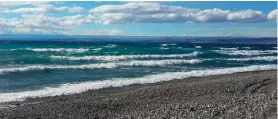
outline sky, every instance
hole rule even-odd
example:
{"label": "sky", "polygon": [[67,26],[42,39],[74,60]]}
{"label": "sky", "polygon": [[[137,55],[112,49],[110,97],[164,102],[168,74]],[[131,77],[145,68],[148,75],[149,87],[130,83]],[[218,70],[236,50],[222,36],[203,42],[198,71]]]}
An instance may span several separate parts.
{"label": "sky", "polygon": [[277,2],[195,2],[123,2],[92,2],[88,1],[84,2],[47,2],[43,1],[39,2],[0,2],[0,34],[48,34],[71,35],[116,35],[139,36],[219,36],[252,37],[277,37]]}

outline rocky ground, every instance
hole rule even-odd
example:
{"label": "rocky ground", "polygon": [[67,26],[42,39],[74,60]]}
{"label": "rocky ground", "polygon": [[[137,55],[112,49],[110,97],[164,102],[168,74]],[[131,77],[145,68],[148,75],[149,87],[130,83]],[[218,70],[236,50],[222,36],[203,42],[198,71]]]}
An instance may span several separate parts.
{"label": "rocky ground", "polygon": [[[0,110],[0,118],[8,119],[17,118],[43,118],[52,119],[63,118],[67,119],[102,118],[151,118],[156,119],[163,118],[167,119],[172,118],[207,118],[205,119],[214,118],[253,118],[260,119],[265,118],[276,119],[277,106],[277,73],[276,69],[271,71],[261,71],[240,73],[216,76],[210,76],[198,78],[192,78],[152,84],[136,85],[118,88],[111,88],[99,90],[89,91],[83,93],[71,95],[31,99],[24,102],[15,102],[9,103],[10,107]],[[35,102],[35,104],[29,104]]]}

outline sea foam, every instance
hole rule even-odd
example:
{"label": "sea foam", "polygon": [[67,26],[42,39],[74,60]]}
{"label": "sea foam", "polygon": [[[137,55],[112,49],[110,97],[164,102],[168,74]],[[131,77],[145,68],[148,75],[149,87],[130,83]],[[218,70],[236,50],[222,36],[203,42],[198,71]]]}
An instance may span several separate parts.
{"label": "sea foam", "polygon": [[219,49],[224,50],[237,50],[238,48],[239,47],[229,48],[220,47]]}
{"label": "sea foam", "polygon": [[260,61],[258,60],[271,61],[276,61],[277,60],[277,56],[260,56],[256,57],[244,58],[230,58],[225,60],[239,61],[252,61],[256,60]]}
{"label": "sea foam", "polygon": [[201,46],[195,46],[195,48],[199,49],[203,47]]}
{"label": "sea foam", "polygon": [[147,54],[149,55],[121,55],[117,56],[113,55],[103,56],[84,56],[80,57],[70,56],[52,56],[54,55],[50,56],[50,57],[54,59],[58,59],[75,60],[96,60],[111,61],[115,61],[129,59],[134,59],[151,58],[180,58],[185,57],[196,56],[200,53],[196,51],[188,54],[177,54],[161,55],[153,55]]}
{"label": "sea foam", "polygon": [[83,48],[27,48],[24,50],[29,50],[37,52],[47,52],[49,51],[54,52],[85,52],[89,51],[89,49]]}
{"label": "sea foam", "polygon": [[0,74],[3,75],[7,73],[16,72],[24,72],[34,70],[54,69],[98,69],[102,68],[109,69],[118,67],[129,66],[161,66],[179,64],[194,64],[199,63],[202,61],[197,59],[193,59],[191,60],[151,60],[143,61],[137,60],[121,62],[105,63],[90,64],[80,65],[36,65],[19,67],[11,68],[6,68],[0,69]]}
{"label": "sea foam", "polygon": [[114,48],[118,46],[118,45],[113,44],[109,44],[103,47],[108,48]]}
{"label": "sea foam", "polygon": [[214,52],[222,54],[233,55],[245,55],[249,56],[254,55],[258,55],[273,54],[278,52],[275,50],[211,50]]}
{"label": "sea foam", "polygon": [[192,77],[199,77],[213,75],[230,74],[240,72],[253,71],[264,70],[277,69],[277,65],[252,65],[250,66],[241,67],[227,68],[210,69],[200,70],[194,70],[186,72],[169,72],[158,74],[147,75],[142,77],[132,78],[115,78],[108,80],[93,81],[77,83],[73,83],[63,84],[57,87],[46,87],[38,90],[34,90],[19,92],[4,93],[0,93],[0,102],[19,101],[21,101],[27,98],[44,97],[48,96],[67,95],[76,93],[80,93],[88,90],[92,90],[105,88],[110,87],[120,87],[133,84],[140,84],[153,83],[165,81],[168,81],[176,79],[182,79]]}

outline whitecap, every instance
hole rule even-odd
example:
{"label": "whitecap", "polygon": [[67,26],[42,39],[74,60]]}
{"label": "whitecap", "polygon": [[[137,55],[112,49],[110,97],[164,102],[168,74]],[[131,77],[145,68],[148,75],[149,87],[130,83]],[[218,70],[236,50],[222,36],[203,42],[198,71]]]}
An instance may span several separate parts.
{"label": "whitecap", "polygon": [[101,48],[97,48],[93,49],[95,51],[99,51],[103,49]]}
{"label": "whitecap", "polygon": [[121,55],[115,56],[117,55],[98,56],[84,56],[80,57],[70,56],[52,56],[54,55],[50,56],[50,57],[54,59],[58,59],[75,60],[93,60],[110,61],[114,61],[130,59],[134,59],[151,58],[180,58],[187,57],[196,56],[200,53],[196,51],[188,54],[177,54],[161,55],[156,54],[150,55],[152,54],[142,55]]}
{"label": "whitecap", "polygon": [[221,47],[218,49],[225,50],[237,50],[238,48],[239,47],[231,48],[227,48]]}
{"label": "whitecap", "polygon": [[195,48],[199,48],[198,49],[202,48],[202,46],[195,46]]}
{"label": "whitecap", "polygon": [[251,49],[251,47],[243,47],[241,48],[247,49]]}
{"label": "whitecap", "polygon": [[103,47],[110,48],[114,48],[118,46],[118,45],[113,44],[109,44]]}
{"label": "whitecap", "polygon": [[81,48],[25,48],[25,50],[29,50],[37,52],[50,52],[48,51],[53,52],[85,52],[89,51],[89,49]]}
{"label": "whitecap", "polygon": [[233,55],[245,55],[249,56],[254,55],[258,55],[273,54],[278,52],[275,50],[211,50],[211,51],[222,54]]}
{"label": "whitecap", "polygon": [[164,46],[168,46],[168,44],[161,44],[161,46],[166,47]]}
{"label": "whitecap", "polygon": [[3,75],[12,72],[24,72],[33,70],[37,70],[54,69],[99,69],[104,68],[108,69],[113,68],[127,66],[161,66],[179,64],[194,64],[199,63],[202,61],[197,59],[193,59],[191,60],[152,60],[142,61],[138,60],[121,62],[111,63],[100,63],[94,64],[76,65],[35,65],[19,67],[10,68],[6,68],[0,69],[0,74]]}
{"label": "whitecap", "polygon": [[244,58],[230,58],[226,60],[239,61],[252,61],[257,60],[272,61],[276,61],[277,60],[277,56],[260,56],[256,57]]}

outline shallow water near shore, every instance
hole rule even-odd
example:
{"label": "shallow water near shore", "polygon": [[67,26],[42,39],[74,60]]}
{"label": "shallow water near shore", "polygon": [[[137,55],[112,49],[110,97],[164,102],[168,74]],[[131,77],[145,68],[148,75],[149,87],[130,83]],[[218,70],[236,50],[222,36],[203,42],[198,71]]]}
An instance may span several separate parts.
{"label": "shallow water near shore", "polygon": [[191,77],[202,76],[226,74],[239,72],[276,69],[277,67],[277,47],[274,45],[228,45],[206,44],[170,43],[166,44],[160,43],[100,43],[68,42],[7,42],[0,42],[0,102],[14,101],[32,97],[39,97],[78,93],[91,89],[97,89],[109,87],[120,87],[125,85],[151,83]]}

